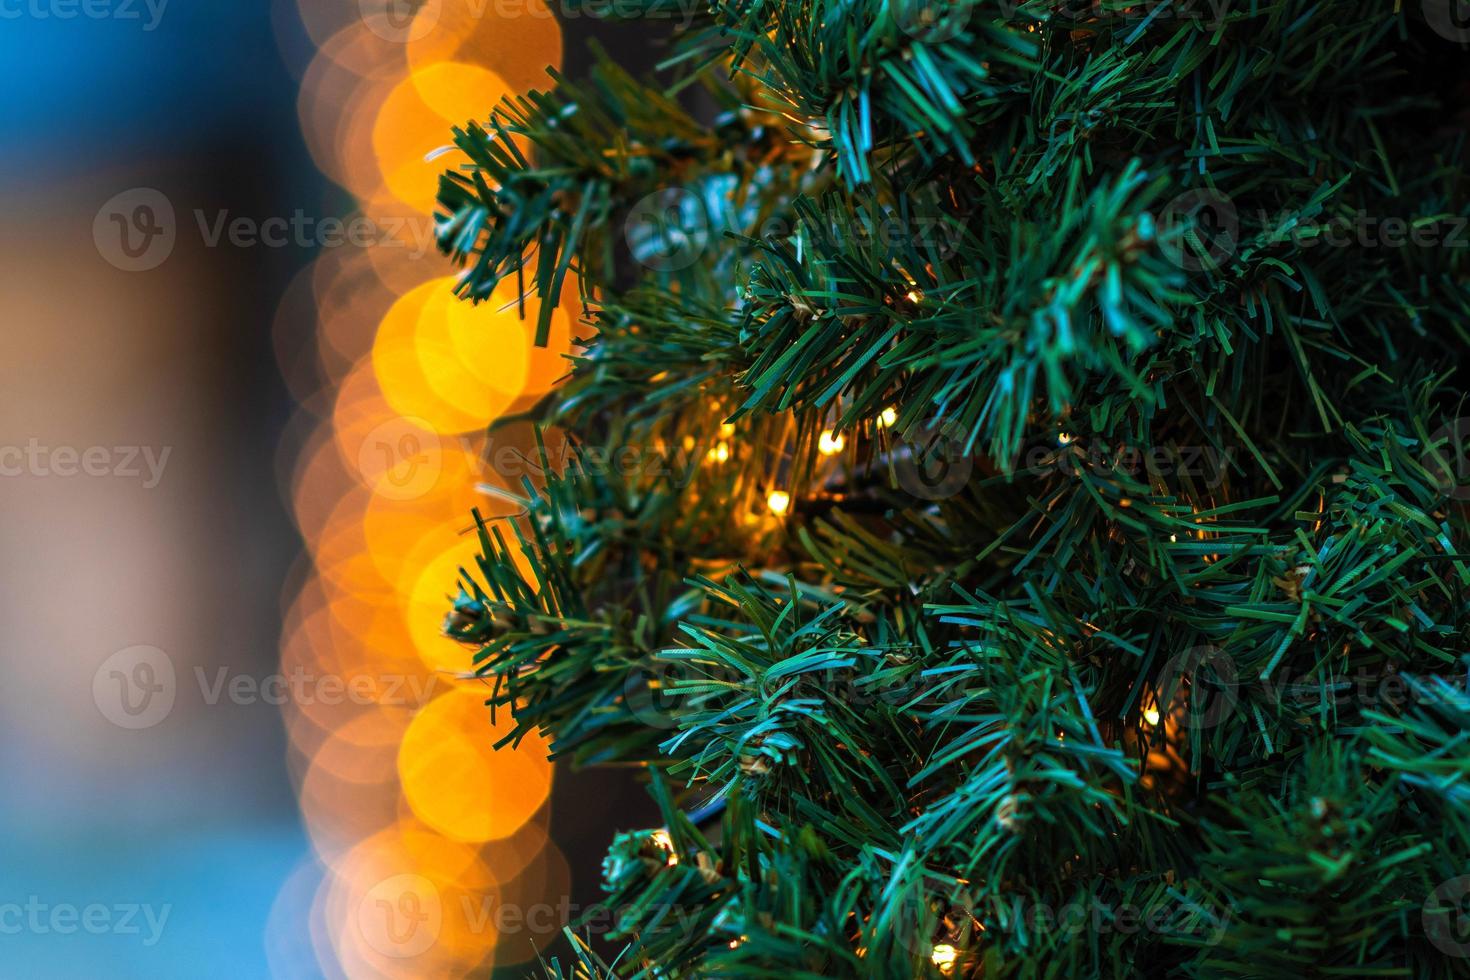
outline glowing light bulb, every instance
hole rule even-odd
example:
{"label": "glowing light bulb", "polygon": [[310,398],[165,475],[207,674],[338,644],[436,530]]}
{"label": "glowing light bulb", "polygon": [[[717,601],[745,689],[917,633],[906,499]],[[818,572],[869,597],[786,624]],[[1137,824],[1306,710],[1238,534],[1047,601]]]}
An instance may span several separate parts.
{"label": "glowing light bulb", "polygon": [[906,293],[906,298],[912,303],[917,304],[923,300],[923,294],[919,291],[915,289],[912,289]]}
{"label": "glowing light bulb", "polygon": [[721,424],[720,429],[720,436],[727,439],[733,437],[735,431],[735,427],[733,423],[726,422]]}
{"label": "glowing light bulb", "polygon": [[1059,444],[1064,446],[1069,444],[1074,441],[1075,437],[1070,433],[1060,432],[1057,437]]}
{"label": "glowing light bulb", "polygon": [[707,452],[707,459],[712,462],[721,463],[726,462],[730,456],[730,450],[727,443],[721,442]]}
{"label": "glowing light bulb", "polygon": [[880,428],[888,428],[893,426],[897,420],[897,413],[896,409],[892,407],[888,407],[878,416],[877,423]]}
{"label": "glowing light bulb", "polygon": [[768,506],[772,513],[778,516],[784,515],[788,510],[790,506],[790,497],[788,493],[778,490],[770,493],[767,499]]}
{"label": "glowing light bulb", "polygon": [[659,829],[652,832],[650,836],[654,843],[660,848],[667,852],[667,862],[672,865],[678,863],[678,857],[674,850],[673,840],[667,830],[663,829]]}
{"label": "glowing light bulb", "polygon": [[841,435],[835,435],[830,429],[820,433],[818,444],[819,452],[829,456],[838,454],[845,448],[845,437]]}
{"label": "glowing light bulb", "polygon": [[1146,722],[1151,726],[1157,726],[1161,717],[1159,711],[1155,708],[1144,709],[1143,716]]}
{"label": "glowing light bulb", "polygon": [[939,944],[934,946],[931,955],[931,961],[943,974],[948,975],[953,972],[958,955],[958,950],[951,944]]}

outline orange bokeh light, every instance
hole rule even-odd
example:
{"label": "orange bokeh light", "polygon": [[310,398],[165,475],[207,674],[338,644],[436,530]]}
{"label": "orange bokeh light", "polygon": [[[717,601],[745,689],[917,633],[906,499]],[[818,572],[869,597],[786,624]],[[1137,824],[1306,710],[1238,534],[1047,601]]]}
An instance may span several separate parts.
{"label": "orange bokeh light", "polygon": [[[372,131],[372,146],[385,187],[397,198],[427,216],[435,211],[439,174],[467,162],[467,157],[452,145],[452,128],[474,120],[487,121],[494,107],[512,91],[499,75],[483,67],[459,62],[439,61],[418,69],[391,90],[378,108]],[[449,146],[448,152],[437,152]]]}
{"label": "orange bokeh light", "polygon": [[553,777],[544,741],[534,733],[526,737],[516,751],[494,751],[493,744],[512,730],[510,719],[502,713],[493,721],[481,695],[455,690],[438,697],[417,715],[403,739],[398,760],[399,774],[406,800],[420,819],[449,838],[464,841],[494,840],[514,834],[545,803]]}

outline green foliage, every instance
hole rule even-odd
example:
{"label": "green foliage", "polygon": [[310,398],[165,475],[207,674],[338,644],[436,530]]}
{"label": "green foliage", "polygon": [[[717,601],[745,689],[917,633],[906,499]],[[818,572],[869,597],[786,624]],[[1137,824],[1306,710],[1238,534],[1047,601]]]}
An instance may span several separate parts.
{"label": "green foliage", "polygon": [[[1462,902],[1470,887],[1470,592],[1461,360],[1470,338],[1470,189],[1466,175],[1466,55],[1427,5],[1291,0],[1155,4],[889,0],[716,0],[678,40],[662,81],[642,83],[608,63],[455,132],[472,165],[441,182],[441,245],[466,267],[462,294],[480,301],[506,276],[549,301],[577,282],[596,334],[535,418],[569,433],[574,449],[521,488],[522,517],[479,527],[483,553],[449,619],[523,732],[541,728],[567,760],[644,766],[667,827],[620,833],[604,867],[614,953],[579,941],[559,976],[1445,976],[1470,974]],[[677,94],[699,90],[719,108],[713,127],[681,107]]]}

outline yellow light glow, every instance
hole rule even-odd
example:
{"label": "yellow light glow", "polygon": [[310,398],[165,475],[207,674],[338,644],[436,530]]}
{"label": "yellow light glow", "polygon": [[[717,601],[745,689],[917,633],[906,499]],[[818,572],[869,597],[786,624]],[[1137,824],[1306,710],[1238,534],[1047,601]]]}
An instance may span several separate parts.
{"label": "yellow light glow", "polygon": [[932,949],[931,960],[941,973],[948,975],[953,972],[958,955],[958,951],[952,944],[938,944]]}
{"label": "yellow light glow", "polygon": [[522,0],[488,16],[484,0],[427,0],[406,32],[408,62],[415,70],[444,60],[484,65],[504,79],[515,91],[523,93],[533,89],[545,91],[554,84],[546,69],[562,67],[563,56],[562,31],[546,0]]}
{"label": "yellow light glow", "polygon": [[1151,726],[1157,726],[1160,720],[1160,714],[1158,710],[1154,708],[1144,709],[1143,716],[1146,722]]}
{"label": "yellow light glow", "polygon": [[667,830],[661,828],[653,832],[650,836],[653,841],[658,847],[667,852],[667,858],[669,865],[678,864],[678,857],[674,850],[674,845],[671,837]]}
{"label": "yellow light glow", "polygon": [[720,433],[721,437],[727,439],[732,438],[735,432],[735,427],[733,423],[726,422],[721,424],[720,429]]}
{"label": "yellow light glow", "polygon": [[878,417],[877,423],[880,428],[890,428],[897,422],[897,412],[895,408],[890,407],[883,410]]}
{"label": "yellow light glow", "polygon": [[371,355],[372,366],[383,397],[396,415],[418,420],[437,433],[481,431],[512,398],[501,395],[493,401],[486,395],[478,413],[472,414],[443,398],[424,375],[425,360],[443,365],[443,350],[435,350],[436,358],[422,358],[418,346],[418,334],[421,317],[447,317],[450,303],[459,302],[448,291],[449,281],[440,278],[425,284],[400,297],[380,323]]}
{"label": "yellow light glow", "polygon": [[707,459],[712,462],[721,463],[728,461],[730,454],[730,450],[727,443],[721,442],[707,452]]}
{"label": "yellow light glow", "polygon": [[456,62],[439,62],[425,66],[395,86],[379,107],[373,126],[372,145],[385,186],[395,197],[426,215],[434,213],[439,174],[458,167],[468,160],[459,149],[440,156],[435,152],[450,142],[451,128],[482,117],[512,91],[497,74],[479,66]]}
{"label": "yellow light glow", "polygon": [[769,494],[767,501],[768,506],[772,513],[778,516],[784,515],[788,510],[790,506],[790,498],[789,494],[783,491],[774,491]]}
{"label": "yellow light glow", "polygon": [[513,729],[509,711],[498,712],[493,723],[483,694],[452,690],[432,701],[413,718],[400,746],[397,763],[403,794],[416,817],[451,840],[479,841],[503,838],[513,834],[536,814],[547,798],[552,779],[547,743],[533,731],[514,749],[495,750],[493,745]]}
{"label": "yellow light glow", "polygon": [[841,435],[836,435],[830,429],[820,433],[818,445],[819,451],[824,455],[835,455],[841,452],[845,446],[845,437]]}
{"label": "yellow light glow", "polygon": [[1059,444],[1064,446],[1069,444],[1074,441],[1075,437],[1071,434],[1066,432],[1062,432],[1058,434],[1057,439]]}

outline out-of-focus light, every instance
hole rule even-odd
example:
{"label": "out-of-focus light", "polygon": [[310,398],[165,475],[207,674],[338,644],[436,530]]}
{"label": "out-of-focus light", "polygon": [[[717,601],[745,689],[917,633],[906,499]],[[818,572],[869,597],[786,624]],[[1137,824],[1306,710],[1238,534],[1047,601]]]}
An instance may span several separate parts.
{"label": "out-of-focus light", "polygon": [[835,434],[830,430],[825,430],[820,434],[818,442],[819,453],[830,456],[842,452],[845,446],[845,436]]}
{"label": "out-of-focus light", "polygon": [[479,66],[455,62],[438,62],[418,70],[398,84],[380,104],[372,129],[372,145],[385,186],[395,197],[427,216],[435,211],[439,175],[468,161],[462,152],[456,149],[444,154],[435,153],[449,142],[452,127],[464,125],[465,120],[481,118],[512,91],[497,74]]}
{"label": "out-of-focus light", "polygon": [[948,975],[953,972],[958,956],[958,950],[951,944],[939,944],[934,946],[931,955],[931,961],[943,974]]}
{"label": "out-of-focus light", "polygon": [[678,857],[671,837],[667,830],[660,828],[650,835],[651,840],[661,849],[667,852],[667,860],[670,865],[678,864]]}
{"label": "out-of-focus light", "polygon": [[769,508],[772,513],[778,516],[782,516],[789,510],[790,504],[790,497],[787,492],[778,490],[770,493],[767,499],[767,503]]}
{"label": "out-of-focus light", "polygon": [[503,838],[515,833],[545,803],[552,781],[546,741],[534,732],[527,734],[516,749],[496,751],[493,744],[513,730],[508,712],[499,712],[493,724],[482,694],[452,690],[435,699],[413,719],[398,750],[398,772],[409,807],[420,820],[452,841],[482,841]]}

